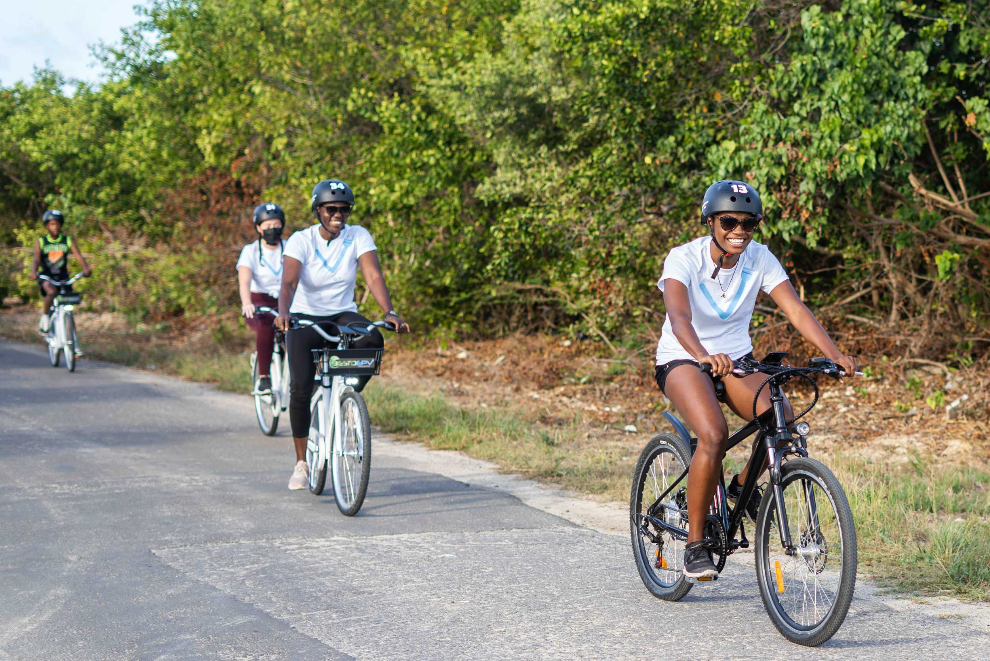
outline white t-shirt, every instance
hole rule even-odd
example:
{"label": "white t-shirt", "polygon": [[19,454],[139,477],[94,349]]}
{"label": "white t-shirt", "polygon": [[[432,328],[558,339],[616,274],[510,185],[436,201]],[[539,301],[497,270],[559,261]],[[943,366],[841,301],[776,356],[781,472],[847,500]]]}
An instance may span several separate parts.
{"label": "white t-shirt", "polygon": [[327,316],[346,311],[357,311],[357,306],[354,297],[354,292],[359,256],[377,249],[371,234],[363,227],[355,225],[345,225],[338,237],[328,243],[319,233],[320,225],[318,224],[292,234],[287,243],[284,255],[298,260],[302,265],[300,279],[289,312],[320,316]]}
{"label": "white t-shirt", "polygon": [[[702,344],[709,354],[724,353],[737,360],[753,350],[749,327],[759,289],[768,294],[778,285],[789,279],[776,257],[762,244],[752,241],[741,255],[733,269],[721,269],[714,280],[710,277],[716,265],[710,253],[711,236],[705,236],[672,249],[665,260],[662,274],[657,286],[663,292],[665,279],[674,279],[684,284],[688,290],[692,319],[692,325]],[[663,326],[656,357],[658,366],[677,359],[695,360],[681,345],[673,333],[669,314]]]}
{"label": "white t-shirt", "polygon": [[[282,254],[287,241],[281,241],[281,246],[270,246],[263,241],[255,241],[243,247],[236,265],[236,270],[245,267],[251,269],[252,277],[249,287],[249,292],[262,293],[277,298],[280,292],[282,272]],[[259,243],[263,246],[259,251]]]}

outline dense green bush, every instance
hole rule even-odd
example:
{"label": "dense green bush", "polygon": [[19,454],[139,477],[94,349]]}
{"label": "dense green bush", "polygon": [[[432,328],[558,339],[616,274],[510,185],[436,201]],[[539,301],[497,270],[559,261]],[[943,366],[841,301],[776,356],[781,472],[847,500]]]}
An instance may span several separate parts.
{"label": "dense green bush", "polygon": [[233,265],[238,244],[250,237],[249,209],[264,198],[283,203],[294,229],[308,225],[308,191],[321,177],[336,176],[352,182],[359,200],[354,219],[373,230],[396,301],[421,321],[456,329],[476,326],[496,332],[517,328],[572,326],[608,337],[619,325],[660,306],[653,286],[668,248],[698,234],[698,202],[705,187],[719,177],[747,178],[763,192],[769,214],[759,237],[783,257],[806,298],[816,304],[842,302],[917,334],[916,351],[959,352],[956,338],[982,337],[990,308],[990,189],[989,2],[915,4],[890,0],[811,2],[727,0],[635,0],[600,3],[583,0],[460,1],[173,0],[154,3],[143,21],[103,56],[112,76],[101,86],[75,85],[70,95],[58,73],[43,70],[32,84],[0,88],[0,241],[17,246],[14,230],[52,204],[69,212],[74,235],[86,235],[97,267],[114,273],[97,284],[104,303],[140,316],[196,316],[234,305]]}

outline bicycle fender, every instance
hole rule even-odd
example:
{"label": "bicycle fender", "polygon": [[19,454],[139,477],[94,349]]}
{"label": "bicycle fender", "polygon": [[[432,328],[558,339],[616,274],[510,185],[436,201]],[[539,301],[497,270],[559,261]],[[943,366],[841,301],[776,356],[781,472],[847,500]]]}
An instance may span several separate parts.
{"label": "bicycle fender", "polygon": [[663,415],[674,428],[677,433],[690,449],[692,444],[692,438],[685,425],[675,416],[668,412],[664,412]]}

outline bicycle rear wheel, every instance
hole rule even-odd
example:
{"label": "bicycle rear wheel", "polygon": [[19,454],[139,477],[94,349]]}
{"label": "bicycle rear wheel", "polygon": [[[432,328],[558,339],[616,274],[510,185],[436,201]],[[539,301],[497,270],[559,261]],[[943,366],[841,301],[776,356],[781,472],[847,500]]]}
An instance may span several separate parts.
{"label": "bicycle rear wheel", "polygon": [[64,316],[64,333],[65,343],[63,346],[63,353],[65,358],[66,368],[70,373],[74,372],[76,364],[76,357],[75,352],[77,345],[77,336],[73,317],[71,312],[66,312]]}
{"label": "bicycle rear wheel", "polygon": [[[678,601],[690,591],[692,584],[682,575],[685,541],[642,520],[648,508],[671,486],[690,464],[690,451],[681,438],[675,434],[663,433],[654,437],[643,450],[635,468],[630,504],[631,541],[638,571],[645,586],[656,597],[670,601]],[[669,524],[687,530],[686,478],[663,501],[656,517]]]}
{"label": "bicycle rear wheel", "polygon": [[830,639],[840,627],[848,611],[855,586],[857,563],[856,535],[851,510],[840,483],[827,467],[810,458],[797,458],[786,463],[781,472],[781,489],[790,536],[795,548],[790,555],[781,548],[775,499],[772,488],[767,489],[759,512],[756,534],[755,561],[761,598],[771,619],[783,636],[792,642],[808,646],[817,646]]}
{"label": "bicycle rear wheel", "polygon": [[358,393],[351,391],[345,393],[341,399],[341,448],[334,446],[331,455],[331,472],[335,498],[339,511],[348,516],[353,516],[359,511],[365,498],[370,476],[371,458],[371,438],[370,419],[363,397]]}
{"label": "bicycle rear wheel", "polygon": [[254,360],[252,370],[252,391],[255,392],[254,397],[256,416],[260,429],[265,435],[272,436],[276,433],[278,425],[280,410],[277,410],[273,402],[274,397],[271,393],[263,395],[256,392],[259,375],[258,365],[257,360]]}
{"label": "bicycle rear wheel", "polygon": [[310,428],[307,444],[306,459],[309,469],[309,490],[315,495],[320,495],[324,492],[327,472],[327,460],[319,450],[320,439],[325,437],[330,426],[327,413],[324,406],[322,397],[316,397],[312,406]]}

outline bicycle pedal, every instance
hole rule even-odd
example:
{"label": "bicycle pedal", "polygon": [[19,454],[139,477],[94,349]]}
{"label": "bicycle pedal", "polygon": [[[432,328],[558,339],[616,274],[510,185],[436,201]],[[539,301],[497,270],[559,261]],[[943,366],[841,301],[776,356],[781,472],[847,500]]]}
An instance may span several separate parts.
{"label": "bicycle pedal", "polygon": [[687,577],[687,581],[691,583],[704,583],[716,581],[718,580],[718,576],[713,577],[698,577],[700,578]]}

